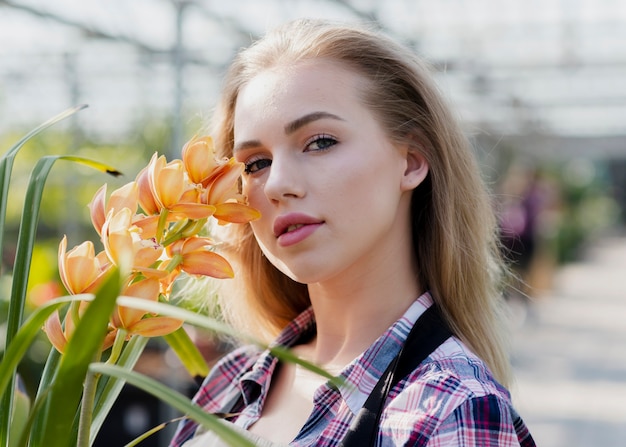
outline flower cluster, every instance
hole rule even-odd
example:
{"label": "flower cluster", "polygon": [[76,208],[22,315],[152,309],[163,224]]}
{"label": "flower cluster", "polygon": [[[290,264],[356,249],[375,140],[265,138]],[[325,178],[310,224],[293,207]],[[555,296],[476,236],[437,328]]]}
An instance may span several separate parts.
{"label": "flower cluster", "polygon": [[[107,184],[99,188],[89,206],[91,221],[101,240],[104,249],[96,254],[92,241],[86,241],[68,251],[66,236],[60,242],[58,254],[59,269],[62,282],[69,294],[95,293],[111,268],[132,266],[124,284],[122,295],[151,300],[168,299],[175,280],[182,273],[220,278],[230,278],[234,276],[232,268],[226,259],[214,251],[214,243],[203,231],[210,218],[216,219],[219,224],[246,223],[260,217],[259,212],[247,205],[244,197],[239,193],[238,182],[245,166],[231,159],[215,159],[213,140],[208,136],[192,138],[182,149],[182,158],[167,162],[165,156],[153,155],[149,163],[137,176],[135,180],[112,192],[107,201]],[[143,311],[117,306],[111,318],[103,349],[111,347],[121,329],[126,338],[136,334],[149,337],[165,335],[178,329],[183,323],[173,318],[148,314]],[[63,326],[57,313],[47,320],[44,329],[52,344],[62,352],[87,302],[82,302],[68,313]]]}

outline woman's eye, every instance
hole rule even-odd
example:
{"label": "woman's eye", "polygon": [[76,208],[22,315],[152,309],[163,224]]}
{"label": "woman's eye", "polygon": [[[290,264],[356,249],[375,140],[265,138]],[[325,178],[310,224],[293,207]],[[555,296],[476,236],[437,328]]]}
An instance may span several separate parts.
{"label": "woman's eye", "polygon": [[314,138],[306,145],[306,149],[311,151],[324,150],[336,144],[337,144],[337,140],[331,136],[325,135],[319,135]]}
{"label": "woman's eye", "polygon": [[258,159],[248,162],[246,162],[244,172],[247,174],[252,174],[272,165],[272,159]]}

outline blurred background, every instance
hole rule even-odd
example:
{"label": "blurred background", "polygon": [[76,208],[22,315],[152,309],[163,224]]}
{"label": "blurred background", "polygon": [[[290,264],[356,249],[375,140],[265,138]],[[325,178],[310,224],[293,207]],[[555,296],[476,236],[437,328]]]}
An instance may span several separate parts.
{"label": "blurred background", "polygon": [[[90,225],[86,205],[103,182],[114,188],[132,180],[155,151],[179,159],[182,144],[205,126],[219,91],[222,75],[234,53],[273,26],[299,16],[374,23],[431,62],[439,85],[454,107],[471,138],[500,212],[503,245],[521,282],[507,292],[511,313],[513,356],[517,382],[512,391],[515,402],[540,446],[602,445],[623,447],[626,437],[626,241],[623,222],[626,205],[626,2],[615,0],[271,0],[54,0],[0,0],[0,149],[2,153],[30,129],[72,105],[87,103],[90,107],[35,138],[16,158],[6,232],[16,235],[29,173],[37,159],[46,154],[76,154],[107,162],[126,174],[117,181],[72,165],[54,167],[43,200],[39,234],[29,286],[31,305],[62,293],[57,274],[56,249],[64,233],[72,246],[96,236]],[[104,429],[99,445],[121,445],[172,415],[147,396],[128,388],[113,414],[110,429]],[[147,355],[140,368],[183,389],[193,389],[193,382],[178,371],[179,365],[156,345],[153,356]],[[0,322],[5,320],[15,237],[8,237],[2,260]],[[20,373],[31,387],[50,347],[47,340],[35,345]],[[207,356],[211,359],[225,348],[217,342],[207,344]],[[164,445],[166,436],[156,436],[140,445]]]}

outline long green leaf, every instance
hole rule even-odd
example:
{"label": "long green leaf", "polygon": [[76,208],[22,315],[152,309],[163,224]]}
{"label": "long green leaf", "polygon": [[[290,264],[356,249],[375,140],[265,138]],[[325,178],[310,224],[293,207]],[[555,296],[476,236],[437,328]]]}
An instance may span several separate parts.
{"label": "long green leaf", "polygon": [[[52,167],[57,160],[62,159],[80,163],[116,175],[120,172],[107,165],[83,158],[70,156],[46,156],[39,159],[32,171],[27,190],[19,229],[16,253],[14,265],[6,334],[6,349],[8,349],[23,320],[24,308],[33,249],[35,242],[39,217],[39,212],[46,180]],[[0,439],[2,446],[6,446],[10,435],[9,430],[10,418],[7,412],[0,412]],[[13,392],[11,391],[4,396],[2,403],[2,408],[12,408]],[[14,382],[15,370],[13,370],[10,382]]]}
{"label": "long green leaf", "polygon": [[210,317],[192,312],[167,303],[155,302],[127,296],[121,296],[117,298],[118,305],[136,309],[139,309],[158,314],[165,315],[185,321],[190,324],[210,330],[219,333],[231,336],[243,341],[256,345],[264,349],[268,349],[274,356],[283,361],[297,364],[329,380],[336,386],[345,385],[341,380],[341,378],[333,375],[322,368],[312,363],[306,361],[300,358],[288,349],[280,346],[270,346],[249,335],[243,334],[237,331],[232,327]]}
{"label": "long green leaf", "polygon": [[[10,183],[11,173],[15,157],[24,144],[31,138],[47,128],[87,107],[87,105],[80,105],[71,108],[64,111],[30,131],[10,148],[0,160],[0,229],[5,228],[6,213],[6,209],[8,201],[8,194]],[[0,254],[3,250],[3,246],[4,232],[0,230]]]}
{"label": "long green leaf", "polygon": [[60,121],[67,118],[88,107],[88,104],[81,104],[67,109],[36,127],[30,131],[9,149],[5,155],[7,157],[15,155],[24,144],[31,138],[47,128],[50,127]]}
{"label": "long green leaf", "polygon": [[36,415],[39,411],[42,401],[41,399],[37,399],[32,407],[31,406],[30,412],[25,422],[24,430],[20,433],[15,433],[11,432],[11,447],[28,447],[29,439],[29,435],[31,432],[33,423]]}
{"label": "long green leaf", "polygon": [[12,374],[22,359],[35,338],[39,333],[46,319],[56,310],[61,306],[77,298],[74,297],[63,297],[52,300],[33,311],[21,327],[14,339],[14,343],[9,346],[0,364],[0,394],[4,395],[11,380]]}
{"label": "long green leaf", "polygon": [[[115,378],[106,376],[99,379],[91,427],[91,446],[94,442],[96,437],[105,420],[124,386],[124,382]],[[40,407],[42,405],[43,395],[49,391],[57,370],[62,355],[53,347],[46,361],[39,384],[37,399]],[[126,368],[132,369],[141,355],[149,339],[141,336],[135,336],[128,342],[118,360],[117,364]],[[37,418],[32,425],[32,434],[43,433],[43,418]],[[89,301],[93,300],[93,295],[85,294],[64,298],[64,302],[76,300]],[[75,417],[73,432],[78,431],[78,418]]]}
{"label": "long green leaf", "polygon": [[2,397],[2,412],[3,423],[7,424],[2,441],[6,446],[10,443],[9,435],[14,436],[10,432],[10,413],[9,409],[13,407],[14,385],[15,372],[17,367],[35,338],[39,333],[41,327],[48,316],[63,304],[69,302],[72,298],[64,297],[49,302],[45,305],[35,310],[24,323],[14,338],[13,342],[6,350],[0,366],[0,394]]}
{"label": "long green leaf", "polygon": [[75,446],[76,440],[76,434],[73,430],[73,423],[76,412],[79,406],[82,393],[82,388],[89,366],[97,352],[101,349],[106,333],[109,318],[115,306],[115,300],[121,289],[121,281],[119,269],[114,269],[85,311],[76,327],[72,336],[67,344],[59,365],[58,371],[53,381],[42,416],[45,420],[40,438],[42,443],[31,443],[32,447],[66,447]]}
{"label": "long green leaf", "polygon": [[89,159],[71,156],[45,156],[38,161],[32,171],[25,199],[18,237],[9,311],[9,318],[7,324],[6,345],[8,346],[22,321],[28,278],[37,229],[41,201],[46,180],[52,167],[57,160],[67,160],[83,164],[113,175],[119,175],[119,171],[107,165]]}
{"label": "long green leaf", "polygon": [[[42,191],[45,180],[33,183],[32,178],[27,192],[18,239],[18,246],[16,254],[6,332],[6,349],[8,349],[23,319],[24,305],[28,275],[35,237],[40,199],[32,203],[35,198],[37,188],[30,185],[40,183]],[[0,415],[0,442],[3,447],[9,445],[10,411],[2,411]],[[10,409],[13,405],[13,390],[16,370],[12,370],[9,382],[9,392],[5,394],[0,405],[4,408]],[[3,176],[2,195],[8,194],[8,187],[12,158],[6,159],[3,164],[4,172]],[[38,163],[41,170],[48,172],[54,161],[45,160],[42,166]],[[2,198],[1,208],[6,207],[6,197]],[[5,212],[3,208],[0,212],[3,220]],[[1,228],[0,234],[4,232],[4,221]]]}
{"label": "long green leaf", "polygon": [[[22,434],[26,430],[29,421],[30,405],[30,400],[27,394],[20,390],[16,390],[14,398],[14,405],[12,417],[11,432]],[[18,447],[19,440],[17,436],[13,436],[11,440],[11,447]]]}
{"label": "long green leaf", "polygon": [[[49,392],[54,378],[57,372],[62,355],[52,346],[45,363],[38,386],[36,397],[36,413],[39,413],[39,409],[46,401],[45,397]],[[33,413],[32,418],[33,418],[31,432],[34,434],[43,432],[43,418],[35,418]]]}
{"label": "long green leaf", "polygon": [[207,413],[202,409],[190,401],[187,397],[151,378],[115,365],[109,365],[102,363],[95,363],[90,366],[91,371],[98,373],[114,376],[124,380],[133,385],[157,397],[205,427],[211,430],[225,442],[231,446],[246,447],[254,447],[254,444],[247,438],[222,422],[216,417]]}
{"label": "long green leaf", "polygon": [[57,156],[43,156],[36,164],[32,171],[25,198],[18,237],[11,292],[11,298],[9,308],[9,316],[7,324],[6,345],[8,347],[23,318],[24,305],[27,288],[29,271],[32,258],[32,252],[36,237],[41,201],[46,180],[52,167],[57,160],[67,160],[85,165],[113,175],[120,175],[119,171],[105,164],[84,158],[71,156]]}
{"label": "long green leaf", "polygon": [[[116,400],[122,390],[125,383],[124,381],[113,377],[103,376],[99,382],[96,398],[91,426],[90,445],[92,445]],[[148,338],[139,336],[134,336],[125,347],[117,363],[118,366],[131,370],[138,360],[148,342]]]}
{"label": "long green leaf", "polygon": [[181,326],[178,330],[163,337],[170,347],[176,354],[189,373],[193,377],[205,377],[209,371],[209,367],[197,347],[191,339],[185,329]]}
{"label": "long green leaf", "polygon": [[33,247],[35,243],[41,199],[47,177],[58,156],[46,156],[39,160],[33,169],[26,194],[17,241],[17,248],[14,266],[7,328],[6,343],[9,347],[22,321]]}
{"label": "long green leaf", "polygon": [[[4,231],[6,219],[6,214],[11,173],[13,164],[13,158],[9,159],[4,157],[0,159],[0,254],[2,254],[4,245]],[[0,262],[0,276],[2,273],[2,262]]]}

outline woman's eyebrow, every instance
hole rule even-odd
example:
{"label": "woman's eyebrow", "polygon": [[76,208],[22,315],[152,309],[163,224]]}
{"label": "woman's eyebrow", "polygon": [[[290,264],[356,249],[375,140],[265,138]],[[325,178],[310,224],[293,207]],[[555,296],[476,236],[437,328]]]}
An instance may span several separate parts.
{"label": "woman's eyebrow", "polygon": [[305,115],[294,120],[288,123],[284,126],[285,134],[288,135],[294,132],[300,128],[314,121],[322,119],[332,119],[336,120],[345,121],[345,120],[338,116],[334,114],[327,112],[321,111],[317,111]]}
{"label": "woman's eyebrow", "polygon": [[[314,112],[311,112],[288,123],[284,127],[285,135],[289,135],[306,125],[312,122],[322,119],[332,119],[340,121],[345,121],[344,119],[332,113],[321,111]],[[233,153],[247,149],[261,146],[261,142],[258,140],[249,140],[236,144],[233,149]]]}
{"label": "woman's eyebrow", "polygon": [[259,147],[262,143],[258,140],[250,140],[248,141],[244,141],[240,143],[237,143],[233,148],[233,153],[247,149],[252,148]]}

